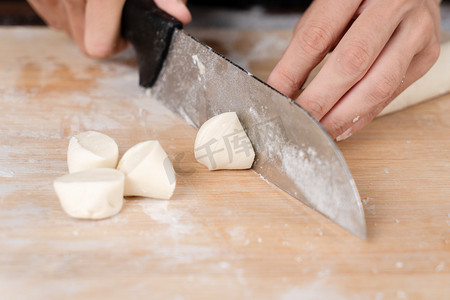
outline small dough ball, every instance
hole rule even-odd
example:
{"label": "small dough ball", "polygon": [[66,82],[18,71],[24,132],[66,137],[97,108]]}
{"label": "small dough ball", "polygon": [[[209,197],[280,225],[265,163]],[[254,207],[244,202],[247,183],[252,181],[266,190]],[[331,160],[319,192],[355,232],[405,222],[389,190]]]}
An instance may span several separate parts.
{"label": "small dough ball", "polygon": [[95,168],[115,168],[118,160],[118,147],[115,141],[110,137],[97,131],[88,131],[79,134],[71,138],[68,149],[67,158],[69,173],[72,173]]}
{"label": "small dough ball", "polygon": [[216,116],[208,120],[202,125],[197,134],[194,147],[195,157],[198,162],[206,166],[209,170],[228,169],[247,169],[252,167],[255,155],[252,145],[241,124],[235,112],[228,112]]}
{"label": "small dough ball", "polygon": [[127,150],[119,162],[117,169],[121,171],[125,174],[125,196],[139,196],[163,199],[170,199],[176,187],[176,182],[175,173],[170,160],[158,141],[146,141],[138,144]]}
{"label": "small dough ball", "polygon": [[54,182],[54,188],[62,206],[65,212],[72,217],[86,219],[100,219],[109,217],[115,215],[122,209],[123,203],[124,180],[125,176],[120,172],[114,169],[104,168],[99,168],[68,174],[58,178]]}

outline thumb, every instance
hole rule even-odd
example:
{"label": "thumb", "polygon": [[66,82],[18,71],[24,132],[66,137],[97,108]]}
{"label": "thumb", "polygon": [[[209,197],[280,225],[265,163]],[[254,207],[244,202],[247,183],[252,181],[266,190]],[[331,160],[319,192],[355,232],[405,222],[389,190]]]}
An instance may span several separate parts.
{"label": "thumb", "polygon": [[161,9],[174,17],[184,24],[190,23],[191,19],[191,15],[186,5],[186,1],[180,0],[154,0],[154,3]]}

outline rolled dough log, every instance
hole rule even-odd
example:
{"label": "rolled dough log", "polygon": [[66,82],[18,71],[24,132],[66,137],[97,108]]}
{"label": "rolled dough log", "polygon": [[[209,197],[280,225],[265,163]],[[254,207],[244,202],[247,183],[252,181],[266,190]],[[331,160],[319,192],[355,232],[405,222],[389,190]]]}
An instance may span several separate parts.
{"label": "rolled dough log", "polygon": [[97,168],[74,173],[68,174],[58,178],[54,181],[54,188],[56,193],[65,212],[69,215],[75,218],[90,219],[100,219],[109,217],[115,215],[122,209],[123,203],[124,180],[125,176],[120,172],[114,169],[106,168]]}
{"label": "rolled dough log", "polygon": [[118,147],[115,141],[108,136],[102,133],[94,131],[88,131],[79,134],[71,138],[68,149],[67,158],[69,173],[72,173],[95,168],[115,168],[118,160]]}
{"label": "rolled dough log", "polygon": [[[434,98],[447,93],[450,92],[450,33],[447,32],[442,34],[441,49],[440,55],[437,61],[429,71],[421,78],[415,82],[393,100],[378,116],[378,117],[404,109],[408,107]],[[323,66],[327,58],[327,56],[316,68],[312,70],[303,87],[306,87],[315,77]]]}
{"label": "rolled dough log", "polygon": [[147,141],[138,144],[127,150],[119,162],[117,169],[125,174],[125,185],[124,196],[141,196],[162,199],[170,199],[176,187],[176,182],[175,173],[170,160],[158,141]]}
{"label": "rolled dough log", "polygon": [[206,166],[209,170],[228,169],[247,169],[252,167],[255,155],[252,145],[241,124],[235,112],[228,112],[216,116],[208,120],[202,125],[197,134],[194,147],[195,156],[198,162]]}

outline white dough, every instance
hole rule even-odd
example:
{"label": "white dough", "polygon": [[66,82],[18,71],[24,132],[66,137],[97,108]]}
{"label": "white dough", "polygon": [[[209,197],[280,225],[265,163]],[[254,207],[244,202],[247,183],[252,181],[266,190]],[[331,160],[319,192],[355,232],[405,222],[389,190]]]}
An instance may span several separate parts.
{"label": "white dough", "polygon": [[127,150],[119,162],[117,169],[121,171],[125,174],[125,196],[141,196],[162,199],[170,199],[176,186],[176,182],[175,173],[170,160],[158,141],[146,141],[138,144]]}
{"label": "white dough", "polygon": [[95,168],[115,168],[118,160],[118,147],[115,141],[107,135],[93,131],[88,131],[79,134],[71,138],[68,149],[67,158],[69,173],[72,173]]}
{"label": "white dough", "polygon": [[120,172],[114,169],[104,168],[99,168],[68,174],[58,178],[54,182],[54,188],[62,206],[65,212],[72,217],[86,219],[100,219],[109,217],[115,215],[121,210],[123,203],[124,180],[125,176]]}
{"label": "white dough", "polygon": [[195,157],[198,162],[206,166],[209,170],[228,169],[247,169],[252,167],[255,155],[252,145],[241,124],[235,112],[228,112],[216,116],[205,122],[198,131],[194,147]]}

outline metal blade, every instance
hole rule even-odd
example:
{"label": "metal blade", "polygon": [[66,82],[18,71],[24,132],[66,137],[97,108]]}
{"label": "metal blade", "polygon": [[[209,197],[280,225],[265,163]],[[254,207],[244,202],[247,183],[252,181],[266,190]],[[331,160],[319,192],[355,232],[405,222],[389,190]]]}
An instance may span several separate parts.
{"label": "metal blade", "polygon": [[268,180],[305,204],[326,216],[347,230],[362,238],[366,237],[366,228],[363,209],[355,183],[339,150],[333,141],[314,118],[292,101],[252,75],[187,34],[182,30],[177,30],[173,37],[169,52],[157,81],[151,91],[152,95],[170,109],[180,115],[193,127],[198,128],[208,119],[223,112],[235,111],[239,118],[253,145],[256,155],[253,169]]}

